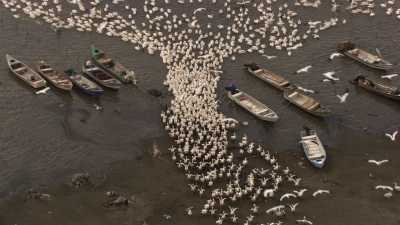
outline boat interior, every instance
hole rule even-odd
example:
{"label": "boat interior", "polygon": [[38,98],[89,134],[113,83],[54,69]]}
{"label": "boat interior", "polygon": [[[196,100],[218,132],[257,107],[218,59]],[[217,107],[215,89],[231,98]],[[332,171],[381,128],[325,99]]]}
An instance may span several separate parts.
{"label": "boat interior", "polygon": [[317,108],[319,105],[319,103],[313,99],[296,91],[287,96],[291,99],[298,104],[305,108],[309,110],[313,110]]}

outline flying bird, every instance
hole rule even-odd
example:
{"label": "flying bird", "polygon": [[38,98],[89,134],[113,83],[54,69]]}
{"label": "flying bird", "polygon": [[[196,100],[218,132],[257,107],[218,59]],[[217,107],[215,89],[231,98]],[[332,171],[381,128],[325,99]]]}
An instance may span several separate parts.
{"label": "flying bird", "polygon": [[310,65],[306,66],[296,71],[296,74],[305,73],[307,73],[312,67],[313,66]]}
{"label": "flying bird", "polygon": [[280,201],[282,201],[287,198],[291,198],[291,197],[295,198],[298,196],[296,195],[291,193],[287,193],[283,195],[282,195],[280,199]]}
{"label": "flying bird", "polygon": [[387,159],[379,161],[373,160],[368,160],[368,163],[374,164],[378,166],[379,166],[385,163],[389,162],[389,160],[385,160]]}
{"label": "flying bird", "polygon": [[311,94],[315,93],[315,91],[310,89],[308,89],[298,86],[297,88],[302,91],[306,93],[313,93]]}
{"label": "flying bird", "polygon": [[384,190],[393,191],[394,190],[391,186],[383,185],[377,185],[375,188],[375,190]]}
{"label": "flying bird", "polygon": [[268,59],[268,60],[273,59],[278,57],[276,56],[270,55],[272,56],[263,54],[262,56]]}
{"label": "flying bird", "polygon": [[307,190],[308,189],[302,189],[298,191],[294,190],[293,192],[299,197],[302,197]]}
{"label": "flying bird", "polygon": [[300,204],[298,202],[294,204],[290,204],[288,205],[291,211],[291,212],[295,212],[296,211],[296,207]]}
{"label": "flying bird", "polygon": [[389,79],[390,80],[394,78],[395,77],[399,76],[399,74],[390,74],[386,75],[382,75],[381,78],[385,79]]}
{"label": "flying bird", "polygon": [[341,80],[340,79],[332,75],[336,74],[335,73],[334,71],[331,71],[323,73],[323,76],[330,80],[337,81]]}
{"label": "flying bird", "polygon": [[47,87],[45,88],[35,92],[36,95],[43,94],[47,94],[47,93],[50,89],[50,87]]}
{"label": "flying bird", "polygon": [[319,190],[315,191],[312,195],[314,196],[312,197],[315,197],[321,194],[330,194],[330,191],[328,190]]}
{"label": "flying bird", "polygon": [[273,207],[267,210],[266,211],[267,214],[271,214],[270,213],[278,211],[283,209],[286,207],[283,205],[279,205],[274,207]]}
{"label": "flying bird", "polygon": [[303,224],[307,224],[312,225],[313,223],[311,221],[307,220],[305,216],[304,215],[303,219],[299,220],[296,220],[297,223]]}
{"label": "flying bird", "polygon": [[335,52],[336,53],[332,53],[329,57],[330,60],[333,60],[334,58],[343,56],[343,54]]}
{"label": "flying bird", "polygon": [[197,14],[196,13],[207,9],[205,8],[197,8],[193,13],[193,14]]}
{"label": "flying bird", "polygon": [[341,103],[345,103],[349,95],[349,91],[347,88],[345,93],[341,95],[337,94],[336,96],[339,98],[340,102]]}
{"label": "flying bird", "polygon": [[391,134],[387,133],[385,133],[385,136],[389,137],[391,140],[391,141],[395,141],[396,139],[396,137],[398,133],[397,129],[395,132]]}

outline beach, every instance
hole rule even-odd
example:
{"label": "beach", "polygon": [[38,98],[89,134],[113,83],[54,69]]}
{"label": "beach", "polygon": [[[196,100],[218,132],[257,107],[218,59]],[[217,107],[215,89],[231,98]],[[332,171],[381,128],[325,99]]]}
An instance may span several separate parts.
{"label": "beach", "polygon": [[[167,70],[157,54],[150,55],[141,50],[137,51],[128,43],[115,38],[93,33],[70,30],[53,31],[48,25],[26,18],[14,19],[9,11],[0,7],[0,55],[11,54],[29,64],[44,59],[61,71],[70,68],[80,69],[83,62],[90,57],[89,46],[94,44],[137,73],[138,85],[126,85],[118,92],[108,91],[100,98],[92,98],[76,92],[63,93],[53,89],[46,95],[35,95],[33,91],[9,72],[5,59],[0,66],[1,113],[0,118],[0,224],[10,225],[75,224],[215,224],[215,217],[199,215],[204,199],[190,192],[185,176],[174,164],[167,149],[172,141],[165,130],[159,115],[169,104],[172,95],[163,84]],[[386,58],[397,65],[400,60],[399,45],[396,36],[400,29],[396,20],[378,14],[374,17],[356,16],[348,19],[347,24],[335,27],[321,34],[320,40],[307,42],[290,57],[283,52],[272,50],[267,54],[279,57],[269,60],[259,54],[249,53],[237,56],[235,61],[225,60],[217,91],[221,112],[227,116],[249,124],[240,126],[237,134],[246,134],[255,142],[264,146],[274,152],[283,166],[288,166],[302,178],[303,186],[310,190],[329,189],[332,194],[318,198],[309,197],[301,201],[298,212],[287,216],[282,220],[293,221],[305,215],[316,224],[350,224],[354,225],[371,224],[393,225],[400,224],[400,193],[394,192],[391,199],[383,197],[384,192],[375,190],[376,185],[391,185],[400,180],[397,173],[400,169],[398,161],[400,141],[391,142],[384,134],[400,128],[399,103],[364,91],[347,82],[360,74],[377,77],[383,74],[343,57],[330,61],[328,56],[335,51],[336,42],[350,39],[371,52],[378,48]],[[313,96],[325,104],[334,112],[332,116],[322,119],[314,117],[290,105],[282,98],[281,93],[246,72],[242,64],[256,62],[302,86],[317,91]],[[262,122],[232,103],[226,96],[224,87],[232,83],[271,106],[280,116],[280,120],[274,124]],[[299,133],[304,124],[316,128],[328,151],[328,160],[325,168],[318,170],[313,168],[305,158],[299,143]],[[107,197],[105,193],[111,190],[122,193],[131,200],[129,207],[115,208],[104,207]],[[88,172],[94,185],[77,189],[70,185],[72,174]],[[31,187],[52,195],[50,201],[25,200],[25,193]],[[343,82],[337,83],[322,82],[322,73],[334,70]],[[347,88],[351,89],[347,103],[341,104],[336,96]],[[295,71],[309,64],[313,66],[310,73],[295,75]],[[377,167],[367,161],[371,159],[380,160],[389,158],[389,163]],[[255,224],[265,223],[265,208],[261,208]],[[154,145],[159,146],[161,157],[152,157]],[[162,97],[151,96],[148,90],[161,90]],[[193,205],[193,216],[186,216],[185,209]],[[400,80],[393,80],[394,84],[400,85]],[[249,204],[243,201],[235,204]]]}

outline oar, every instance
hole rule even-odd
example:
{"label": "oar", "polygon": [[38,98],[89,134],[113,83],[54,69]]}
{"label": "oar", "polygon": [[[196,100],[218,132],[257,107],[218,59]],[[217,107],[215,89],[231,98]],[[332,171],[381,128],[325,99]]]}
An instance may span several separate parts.
{"label": "oar", "polygon": [[383,57],[379,49],[377,48],[375,49],[377,54],[378,54],[379,57],[383,59]]}

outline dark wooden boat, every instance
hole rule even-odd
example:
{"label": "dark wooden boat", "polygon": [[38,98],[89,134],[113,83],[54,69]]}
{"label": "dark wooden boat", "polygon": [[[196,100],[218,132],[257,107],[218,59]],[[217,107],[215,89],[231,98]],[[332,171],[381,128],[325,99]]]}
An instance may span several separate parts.
{"label": "dark wooden boat", "polygon": [[136,84],[136,80],[135,75],[133,71],[129,71],[128,69],[118,62],[115,61],[106,55],[104,52],[92,45],[91,48],[91,56],[94,63],[100,67],[114,76],[122,82],[125,83],[131,83]]}
{"label": "dark wooden boat", "polygon": [[396,100],[400,100],[400,88],[381,81],[374,81],[363,76],[358,76],[353,80],[350,82],[361,87],[369,91],[385,97],[390,98]]}
{"label": "dark wooden boat", "polygon": [[288,88],[284,89],[284,98],[301,109],[313,115],[320,117],[324,117],[329,115],[330,114],[330,110],[320,104],[318,101],[311,97],[303,93],[298,89],[295,87],[290,87],[292,88]]}
{"label": "dark wooden boat", "polygon": [[7,54],[6,57],[7,62],[10,70],[20,79],[28,84],[32,87],[36,89],[45,87],[47,84],[45,79],[44,79],[32,69],[25,64],[11,56]]}
{"label": "dark wooden boat", "polygon": [[73,84],[69,78],[63,73],[61,73],[55,70],[51,67],[50,68],[49,64],[42,60],[35,64],[36,71],[50,83],[56,87],[62,90],[69,91],[73,88]]}
{"label": "dark wooden boat", "polygon": [[226,87],[226,90],[228,90],[228,97],[237,104],[242,107],[255,116],[260,119],[266,121],[272,122],[276,122],[279,118],[277,114],[271,109],[267,106],[248,94],[238,89],[233,85],[229,87]]}
{"label": "dark wooden boat", "polygon": [[370,53],[366,51],[356,47],[355,44],[347,41],[348,42],[343,42],[338,44],[337,48],[338,52],[339,52],[354,60],[355,60],[365,65],[375,69],[386,70],[392,69],[393,68],[393,64],[385,60],[381,57]]}
{"label": "dark wooden boat", "polygon": [[103,94],[104,92],[104,90],[94,82],[90,80],[81,74],[72,69],[69,69],[64,72],[69,76],[69,77],[72,82],[73,82],[74,86],[78,88],[83,92],[89,95],[94,96],[99,96]]}
{"label": "dark wooden boat", "polygon": [[271,85],[276,88],[282,91],[286,88],[287,88],[291,85],[289,81],[282,77],[264,68],[260,68],[257,64],[253,63],[249,64],[244,64],[247,69],[249,73]]}
{"label": "dark wooden boat", "polygon": [[119,90],[121,86],[121,82],[116,79],[93,63],[93,62],[89,60],[84,63],[84,64],[82,68],[83,73],[84,73],[90,77],[103,87],[109,88],[113,90]]}
{"label": "dark wooden boat", "polygon": [[302,146],[307,159],[311,162],[312,165],[318,168],[322,168],[325,164],[326,158],[326,151],[323,145],[318,136],[316,131],[307,127],[303,127],[305,128],[300,132],[301,140],[300,142]]}

